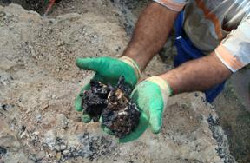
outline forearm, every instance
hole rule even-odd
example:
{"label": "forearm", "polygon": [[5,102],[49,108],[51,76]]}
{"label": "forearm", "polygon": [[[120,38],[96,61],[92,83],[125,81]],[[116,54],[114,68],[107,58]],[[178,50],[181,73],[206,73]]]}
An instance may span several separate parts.
{"label": "forearm", "polygon": [[136,25],[134,33],[132,38],[127,48],[124,52],[123,55],[128,56],[134,60],[139,66],[141,70],[144,70],[148,63],[159,51],[162,48],[166,41],[169,33],[173,27],[174,21],[178,13],[178,12],[170,10],[156,3],[151,3],[142,13]]}
{"label": "forearm", "polygon": [[197,91],[201,91],[206,90],[213,87],[213,86],[226,80],[232,73],[219,59],[218,57],[213,54],[212,55],[203,57],[183,64],[177,68],[173,69],[169,71],[165,74],[161,75],[162,78],[167,81],[170,86],[174,91],[175,95],[176,94],[184,92]]}

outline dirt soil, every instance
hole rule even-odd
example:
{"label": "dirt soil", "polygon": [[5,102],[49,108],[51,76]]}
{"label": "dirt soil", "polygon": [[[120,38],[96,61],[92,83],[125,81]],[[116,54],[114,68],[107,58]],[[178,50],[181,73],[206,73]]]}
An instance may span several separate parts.
{"label": "dirt soil", "polygon": [[[216,111],[220,118],[220,124],[223,128],[228,138],[229,145],[231,153],[239,163],[246,163],[250,162],[250,136],[249,138],[250,132],[250,114],[248,104],[244,103],[250,101],[243,101],[248,96],[243,96],[247,94],[246,88],[247,88],[245,83],[250,80],[246,80],[249,76],[241,76],[238,72],[227,82],[226,87],[223,91],[221,95],[216,99],[215,104]],[[242,81],[241,79],[246,79]],[[238,88],[235,86],[239,86]]]}
{"label": "dirt soil", "polygon": [[[72,162],[150,162],[158,163],[175,162],[234,162],[234,158],[229,154],[227,139],[223,131],[218,125],[217,116],[212,106],[204,102],[203,94],[198,93],[184,94],[170,98],[167,111],[165,109],[163,126],[161,134],[155,136],[148,130],[137,141],[121,144],[112,136],[106,135],[101,131],[99,123],[92,122],[87,124],[82,123],[80,118],[81,114],[74,110],[74,100],[83,85],[93,76],[93,72],[79,70],[75,65],[75,57],[98,56],[108,56],[119,57],[126,46],[129,38],[125,30],[121,11],[109,1],[103,0],[90,1],[84,0],[79,1],[73,0],[70,5],[64,6],[65,13],[58,9],[60,5],[51,13],[51,17],[43,17],[33,11],[27,11],[17,4],[11,4],[6,7],[0,6],[0,98],[0,162],[12,163],[19,162],[61,162],[65,161]],[[143,76],[156,75],[166,71],[166,66],[160,61],[159,57],[155,57],[146,70]],[[67,1],[61,5],[65,5]]]}

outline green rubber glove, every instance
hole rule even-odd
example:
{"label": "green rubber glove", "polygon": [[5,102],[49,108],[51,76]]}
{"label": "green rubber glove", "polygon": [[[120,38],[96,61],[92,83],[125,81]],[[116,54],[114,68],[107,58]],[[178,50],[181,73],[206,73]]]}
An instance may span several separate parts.
{"label": "green rubber glove", "polygon": [[124,138],[119,140],[121,141],[119,142],[126,142],[135,140],[141,136],[145,130],[149,127],[154,134],[158,134],[160,132],[162,123],[162,116],[163,112],[167,105],[168,96],[173,94],[172,93],[171,88],[169,87],[167,82],[160,77],[158,76],[155,76],[148,78],[137,85],[131,95],[132,100],[136,103],[137,107],[141,110],[141,115],[139,124],[135,131],[130,134]]}
{"label": "green rubber glove", "polygon": [[[130,58],[126,56],[124,56],[120,58],[104,57],[89,58],[77,58],[76,60],[76,64],[80,69],[87,70],[91,70],[95,71],[95,76],[92,78],[105,84],[109,84],[114,85],[117,83],[120,76],[124,76],[125,80],[125,82],[129,84],[133,89],[134,87],[141,75],[141,72],[138,66],[133,59]],[[76,98],[75,105],[75,109],[78,111],[82,111],[82,95],[84,91],[89,89],[90,88],[89,83],[83,87],[80,93]],[[88,115],[83,113],[82,120],[87,123],[87,122],[91,121],[91,119]]]}

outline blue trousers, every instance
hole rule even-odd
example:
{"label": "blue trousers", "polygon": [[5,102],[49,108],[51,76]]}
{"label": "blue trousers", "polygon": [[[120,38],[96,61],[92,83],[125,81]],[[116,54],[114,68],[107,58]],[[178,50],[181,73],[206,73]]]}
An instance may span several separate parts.
{"label": "blue trousers", "polygon": [[[177,56],[175,56],[174,61],[174,66],[177,67],[181,64],[190,60],[199,58],[205,55],[200,51],[202,50],[197,49],[186,35],[182,27],[183,23],[183,12],[181,12],[177,18],[174,25],[175,31],[175,45],[177,49]],[[211,89],[204,91],[204,94],[205,92],[207,102],[213,102],[216,96],[223,90],[225,83],[225,81],[219,84],[218,84]]]}

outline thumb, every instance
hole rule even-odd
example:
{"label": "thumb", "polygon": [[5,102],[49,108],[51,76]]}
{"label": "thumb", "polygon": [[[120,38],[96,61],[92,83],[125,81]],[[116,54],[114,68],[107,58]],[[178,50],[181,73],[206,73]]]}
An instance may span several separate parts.
{"label": "thumb", "polygon": [[150,117],[149,118],[149,122],[151,130],[154,134],[156,134],[160,133],[161,128],[162,124],[162,120],[163,104],[161,102],[157,103],[158,102],[153,102],[155,103],[151,103],[148,110],[149,112]]}
{"label": "thumb", "polygon": [[100,69],[102,61],[102,58],[101,57],[95,58],[88,57],[86,58],[78,58],[76,59],[76,63],[77,67],[78,67],[85,70],[91,70],[96,71]]}
{"label": "thumb", "polygon": [[78,94],[75,100],[75,110],[80,112],[81,110],[82,112],[82,95],[80,92],[79,96]]}

